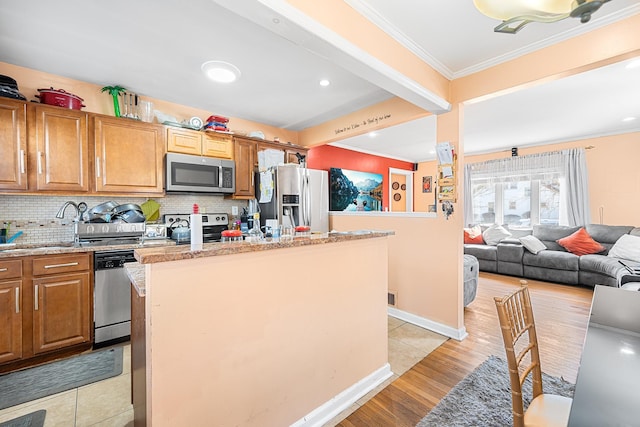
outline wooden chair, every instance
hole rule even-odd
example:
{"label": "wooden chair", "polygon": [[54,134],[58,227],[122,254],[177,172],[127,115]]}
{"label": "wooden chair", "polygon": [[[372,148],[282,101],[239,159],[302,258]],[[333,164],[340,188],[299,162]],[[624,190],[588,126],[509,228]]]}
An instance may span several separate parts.
{"label": "wooden chair", "polygon": [[[572,399],[561,396],[542,393],[542,375],[536,331],[530,297],[527,286],[523,285],[520,289],[506,296],[494,298],[497,309],[505,347],[509,371],[512,394],[512,408],[514,423],[514,427],[535,426],[567,426]],[[531,403],[525,413],[522,395],[522,386],[529,374],[531,375],[533,390]]]}

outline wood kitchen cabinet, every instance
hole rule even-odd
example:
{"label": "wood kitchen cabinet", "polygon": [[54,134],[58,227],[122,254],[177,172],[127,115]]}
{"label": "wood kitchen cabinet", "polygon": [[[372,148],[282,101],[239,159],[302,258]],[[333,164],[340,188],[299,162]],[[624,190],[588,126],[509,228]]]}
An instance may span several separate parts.
{"label": "wood kitchen cabinet", "polygon": [[256,142],[250,139],[239,137],[234,137],[234,157],[236,168],[236,189],[233,198],[238,199],[251,199],[255,197],[254,180],[254,171],[257,164],[257,156],[256,158],[257,147]]}
{"label": "wood kitchen cabinet", "polygon": [[8,362],[20,359],[22,355],[22,292],[23,288],[22,281],[22,260],[0,260],[0,323],[3,327],[0,327],[0,363]]}
{"label": "wood kitchen cabinet", "polygon": [[38,354],[77,344],[91,341],[91,308],[92,300],[89,268],[90,268],[89,254],[58,255],[43,257],[34,257],[32,261],[33,275],[32,285],[33,289],[33,353]]}
{"label": "wood kitchen cabinet", "polygon": [[265,141],[266,142],[259,142],[257,149],[258,152],[263,150],[272,149],[278,150],[283,152],[284,156],[284,163],[294,163],[299,164],[299,160],[296,154],[307,155],[308,149],[296,146],[291,145],[287,145],[278,143]]}
{"label": "wood kitchen cabinet", "polygon": [[210,157],[229,159],[233,159],[233,140],[231,135],[212,132],[206,132],[173,127],[167,127],[167,151],[186,154],[200,155]]}
{"label": "wood kitchen cabinet", "polygon": [[93,141],[95,146],[94,159],[95,193],[162,194],[164,185],[163,176],[163,161],[165,150],[165,130],[163,126],[107,116],[94,115],[92,126]]}
{"label": "wood kitchen cabinet", "polygon": [[38,191],[52,191],[89,192],[88,172],[89,171],[88,118],[87,113],[59,107],[37,104],[27,109],[27,118],[29,141],[29,180],[36,183],[29,188]]}
{"label": "wood kitchen cabinet", "polygon": [[28,183],[26,169],[27,138],[26,125],[26,104],[19,101],[15,101],[4,98],[0,98],[0,190],[27,190]]}
{"label": "wood kitchen cabinet", "polygon": [[255,197],[254,178],[254,174],[258,166],[258,160],[257,153],[263,150],[270,149],[275,149],[284,152],[284,163],[299,163],[296,153],[306,155],[308,151],[306,148],[267,141],[249,137],[234,136],[234,158],[236,165],[236,190],[232,198],[237,199],[251,199]]}
{"label": "wood kitchen cabinet", "polygon": [[36,256],[0,261],[0,319],[3,325],[0,329],[0,372],[5,372],[47,361],[64,355],[78,353],[92,347],[93,306],[92,289],[92,260],[91,253],[79,253]]}

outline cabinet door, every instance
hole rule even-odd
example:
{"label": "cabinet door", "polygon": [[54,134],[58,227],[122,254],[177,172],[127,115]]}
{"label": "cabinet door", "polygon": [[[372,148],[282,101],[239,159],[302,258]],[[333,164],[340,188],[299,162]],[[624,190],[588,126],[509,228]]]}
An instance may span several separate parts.
{"label": "cabinet door", "polygon": [[72,345],[91,341],[91,315],[90,272],[63,275],[58,275],[33,279],[33,293],[34,297],[33,318],[33,353],[38,354]]}
{"label": "cabinet door", "polygon": [[8,362],[14,360],[20,359],[22,355],[22,280],[0,281],[0,326],[0,363]]}
{"label": "cabinet door", "polygon": [[234,157],[236,165],[236,190],[233,197],[240,198],[253,198],[255,194],[254,185],[254,168],[256,160],[256,144],[254,141],[236,138],[234,142]]}
{"label": "cabinet door", "polygon": [[27,190],[26,160],[26,104],[22,102],[9,100],[5,98],[0,98],[0,190]]}
{"label": "cabinet door", "polygon": [[218,134],[209,132],[203,134],[202,147],[202,154],[205,156],[229,159],[233,158],[233,143],[230,135],[222,134]]}
{"label": "cabinet door", "polygon": [[167,151],[186,154],[200,155],[202,147],[202,136],[200,132],[177,128],[167,128]]}
{"label": "cabinet door", "polygon": [[285,162],[288,163],[294,163],[299,164],[300,162],[296,154],[299,154],[305,156],[307,155],[308,150],[294,149],[286,149],[285,152]]}
{"label": "cabinet door", "polygon": [[88,174],[88,145],[87,114],[80,111],[48,106],[36,105],[35,110],[35,122],[30,127],[30,131],[34,127],[31,156],[35,160],[29,164],[36,169],[36,190],[44,190],[84,192],[89,191]]}
{"label": "cabinet door", "polygon": [[140,193],[163,194],[163,158],[165,151],[165,127],[118,118],[95,116],[94,120],[95,162],[95,192],[124,193]]}

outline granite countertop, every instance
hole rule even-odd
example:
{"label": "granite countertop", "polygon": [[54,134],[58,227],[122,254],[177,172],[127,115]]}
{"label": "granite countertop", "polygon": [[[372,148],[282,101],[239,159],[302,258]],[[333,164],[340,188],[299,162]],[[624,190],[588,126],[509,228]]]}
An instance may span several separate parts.
{"label": "granite countertop", "polygon": [[147,240],[142,243],[128,244],[119,244],[92,246],[74,246],[74,244],[69,242],[64,242],[44,244],[21,244],[0,246],[0,259],[6,258],[41,255],[94,252],[101,251],[134,249],[158,247],[176,246],[175,242],[166,238],[161,240]]}
{"label": "granite countertop", "polygon": [[320,233],[303,236],[297,236],[291,241],[266,242],[256,243],[240,242],[218,243],[205,243],[201,251],[191,251],[189,245],[169,247],[139,248],[134,251],[136,260],[142,264],[156,263],[215,256],[219,256],[295,247],[314,245],[383,237],[394,235],[394,231],[382,230],[360,230],[356,231]]}
{"label": "granite countertop", "polygon": [[145,296],[145,284],[146,278],[144,265],[137,262],[130,262],[123,265],[125,272],[130,280],[134,288],[137,292],[139,296]]}

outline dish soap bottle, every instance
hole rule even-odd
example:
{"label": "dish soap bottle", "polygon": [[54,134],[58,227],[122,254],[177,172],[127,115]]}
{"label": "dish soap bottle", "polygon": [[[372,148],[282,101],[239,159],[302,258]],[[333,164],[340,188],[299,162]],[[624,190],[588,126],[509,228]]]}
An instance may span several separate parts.
{"label": "dish soap bottle", "polygon": [[199,212],[199,208],[198,204],[193,204],[193,208],[192,213],[190,216],[190,237],[191,251],[197,251],[203,249],[203,243],[202,220],[202,216]]}

